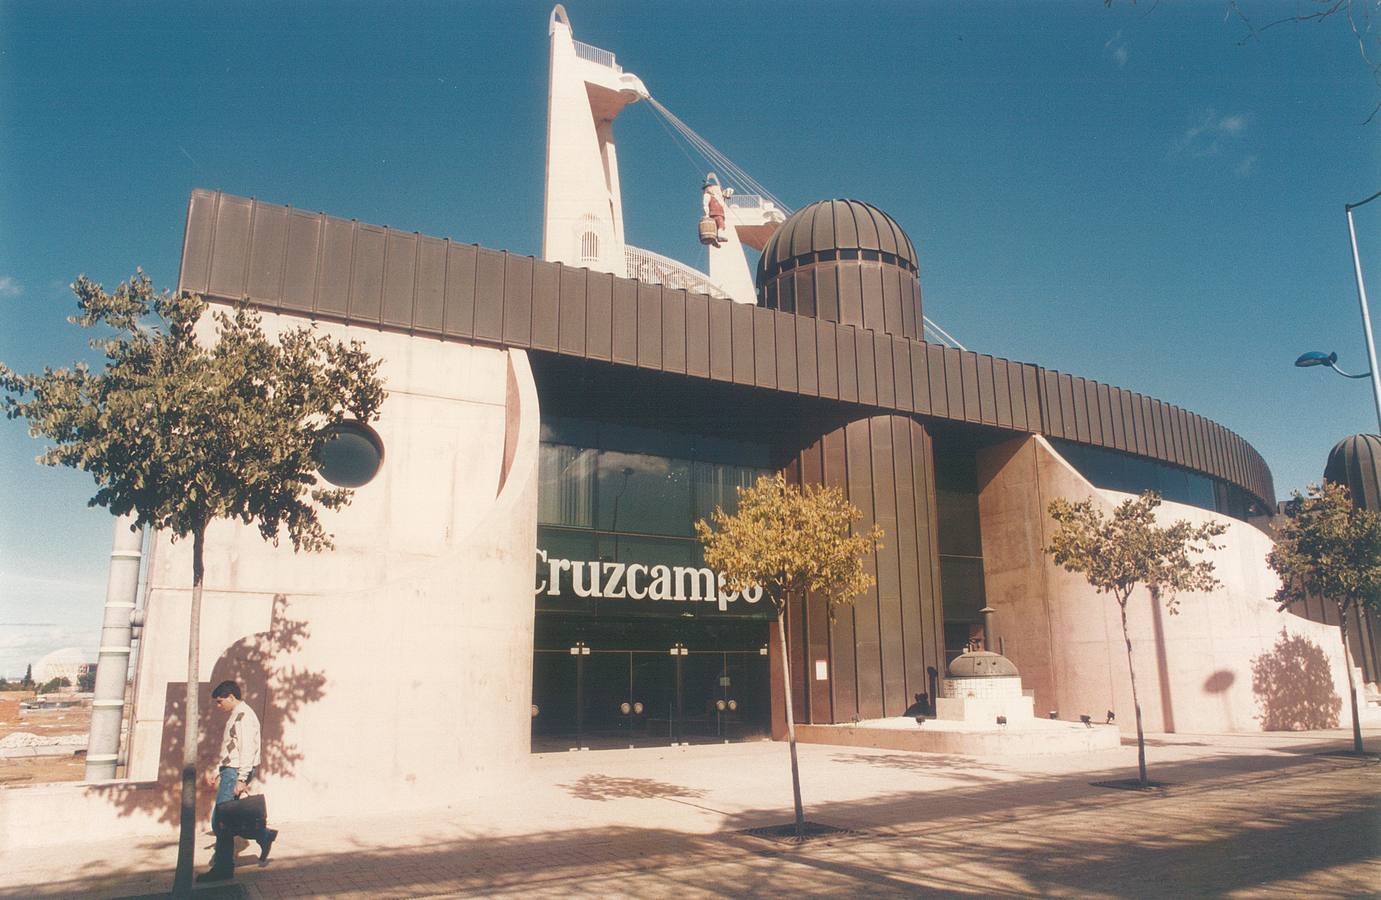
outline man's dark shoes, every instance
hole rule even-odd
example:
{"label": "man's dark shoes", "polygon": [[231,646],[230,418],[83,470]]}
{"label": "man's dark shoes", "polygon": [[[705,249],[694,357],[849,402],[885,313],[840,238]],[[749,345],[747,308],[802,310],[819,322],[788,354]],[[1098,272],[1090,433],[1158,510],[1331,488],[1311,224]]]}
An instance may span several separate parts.
{"label": "man's dark shoes", "polygon": [[233,869],[214,867],[209,870],[200,874],[195,877],[195,882],[200,883],[227,880],[233,878]]}
{"label": "man's dark shoes", "polygon": [[259,862],[262,864],[266,863],[269,857],[273,843],[278,835],[278,831],[274,829],[265,829],[264,837],[258,840],[260,848]]}

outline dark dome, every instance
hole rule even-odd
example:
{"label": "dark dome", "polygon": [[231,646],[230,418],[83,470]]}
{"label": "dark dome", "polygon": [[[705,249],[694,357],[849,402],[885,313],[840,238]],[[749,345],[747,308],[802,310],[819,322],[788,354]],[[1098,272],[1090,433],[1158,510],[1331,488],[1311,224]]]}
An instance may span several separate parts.
{"label": "dark dome", "polygon": [[1015,676],[1019,674],[1014,664],[1004,656],[990,651],[976,650],[966,652],[955,658],[948,666],[949,676],[954,677],[990,677]]}
{"label": "dark dome", "polygon": [[876,207],[859,201],[838,199],[815,202],[789,216],[767,242],[757,266],[756,283],[759,302],[763,306],[900,336],[922,339],[923,323],[916,254],[913,244],[897,223]]}
{"label": "dark dome", "polygon": [[1341,484],[1348,488],[1354,503],[1369,510],[1381,511],[1381,436],[1370,434],[1358,434],[1344,439],[1334,446],[1329,455],[1323,476],[1326,482]]}

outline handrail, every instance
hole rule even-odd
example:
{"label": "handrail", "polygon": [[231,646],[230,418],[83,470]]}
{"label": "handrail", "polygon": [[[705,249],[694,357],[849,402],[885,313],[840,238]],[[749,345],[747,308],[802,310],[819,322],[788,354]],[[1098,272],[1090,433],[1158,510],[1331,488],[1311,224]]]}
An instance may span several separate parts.
{"label": "handrail", "polygon": [[683,263],[648,250],[630,245],[625,245],[625,255],[628,277],[648,283],[654,283],[677,289],[683,289],[723,299],[731,299],[703,273]]}
{"label": "handrail", "polygon": [[615,63],[615,53],[582,42],[572,40],[577,57],[611,69],[621,74],[623,68]]}

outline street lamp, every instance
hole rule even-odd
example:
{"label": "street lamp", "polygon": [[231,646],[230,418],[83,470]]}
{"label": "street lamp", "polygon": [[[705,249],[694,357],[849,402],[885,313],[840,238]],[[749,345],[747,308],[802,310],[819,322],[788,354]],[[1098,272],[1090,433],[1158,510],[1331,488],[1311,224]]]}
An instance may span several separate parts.
{"label": "street lamp", "polygon": [[1381,190],[1356,204],[1345,204],[1354,266],[1354,271],[1370,368],[1368,372],[1353,375],[1336,368],[1337,354],[1313,351],[1302,354],[1294,364],[1300,367],[1325,366],[1348,378],[1371,378],[1379,426],[1381,426],[1381,372],[1378,368],[1376,352],[1356,238],[1353,210],[1381,197]]}

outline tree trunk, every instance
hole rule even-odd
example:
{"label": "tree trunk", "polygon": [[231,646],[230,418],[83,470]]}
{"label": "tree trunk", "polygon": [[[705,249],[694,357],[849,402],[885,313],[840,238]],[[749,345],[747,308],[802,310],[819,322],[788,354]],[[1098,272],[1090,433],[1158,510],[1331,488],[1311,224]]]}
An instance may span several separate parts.
{"label": "tree trunk", "polygon": [[1133,659],[1132,645],[1127,621],[1126,604],[1126,599],[1120,599],[1119,604],[1121,616],[1121,623],[1125,642],[1134,709],[1137,738],[1139,782],[1143,787],[1149,784],[1146,762],[1144,737],[1141,708],[1139,703]]}
{"label": "tree trunk", "polygon": [[790,756],[796,832],[798,838],[804,838],[804,827],[805,823],[801,795],[796,739],[795,735],[791,678],[785,633],[785,601],[778,609],[777,618],[785,703],[785,715]]}
{"label": "tree trunk", "polygon": [[1364,752],[1362,735],[1360,729],[1359,712],[1348,643],[1347,626],[1347,611],[1344,605],[1338,603],[1340,636],[1342,642],[1344,667],[1346,672],[1353,733],[1353,748],[1355,753],[1360,754]]}
{"label": "tree trunk", "polygon": [[173,892],[174,897],[190,897],[192,893],[195,849],[197,758],[199,715],[199,653],[200,623],[204,571],[203,560],[205,526],[200,526],[193,531],[193,582],[189,626],[188,665],[186,687],[183,749],[179,840]]}

